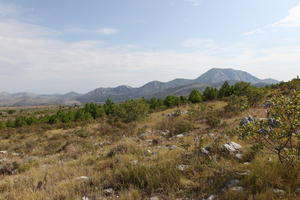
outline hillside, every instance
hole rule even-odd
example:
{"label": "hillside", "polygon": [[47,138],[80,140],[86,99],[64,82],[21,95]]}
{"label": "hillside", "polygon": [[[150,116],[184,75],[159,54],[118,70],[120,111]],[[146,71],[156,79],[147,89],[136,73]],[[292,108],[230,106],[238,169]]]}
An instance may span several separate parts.
{"label": "hillside", "polygon": [[89,102],[103,102],[107,99],[110,99],[114,101],[123,101],[134,98],[147,97],[145,98],[158,97],[165,97],[169,95],[179,95],[185,96],[195,89],[202,91],[208,86],[219,88],[225,81],[227,81],[233,84],[241,81],[259,85],[263,86],[271,84],[278,83],[278,81],[271,79],[260,79],[246,72],[238,70],[231,69],[227,69],[213,68],[195,79],[175,79],[171,81],[167,82],[152,81],[138,88],[135,88],[127,86],[121,86],[114,88],[99,88],[79,97],[78,100],[84,103]]}
{"label": "hillside", "polygon": [[254,199],[259,200],[300,199],[300,162],[297,156],[299,152],[295,147],[299,142],[300,124],[297,120],[300,116],[300,80],[296,79],[287,83],[282,83],[266,88],[258,88],[245,84],[238,83],[233,86],[225,86],[216,91],[220,94],[227,88],[231,93],[224,92],[223,98],[217,95],[214,100],[182,101],[180,105],[170,104],[164,98],[163,105],[153,101],[135,100],[117,104],[108,101],[105,105],[88,104],[83,107],[71,108],[21,108],[0,116],[0,200],[59,200],[64,199],[87,200],[117,199],[126,200],[171,200],[175,199],[226,200],[243,200]]}

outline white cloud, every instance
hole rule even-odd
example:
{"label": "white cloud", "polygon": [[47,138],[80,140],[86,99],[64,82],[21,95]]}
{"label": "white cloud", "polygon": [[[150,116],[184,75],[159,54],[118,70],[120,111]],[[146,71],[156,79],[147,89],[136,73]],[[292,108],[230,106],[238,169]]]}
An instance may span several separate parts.
{"label": "white cloud", "polygon": [[300,2],[299,4],[289,10],[289,12],[288,16],[285,17],[277,22],[270,24],[267,25],[263,27],[245,33],[242,35],[249,36],[264,33],[265,33],[271,30],[279,28],[298,27],[300,27]]}
{"label": "white cloud", "polygon": [[289,14],[288,16],[277,22],[273,24],[273,26],[282,27],[300,27],[300,2],[299,4],[291,9],[290,8]]}
{"label": "white cloud", "polygon": [[247,36],[251,36],[252,35],[264,33],[266,31],[262,28],[258,28],[260,29],[256,29],[252,31],[244,33],[243,35]]}
{"label": "white cloud", "polygon": [[130,44],[110,45],[104,41],[89,41],[67,42],[51,37],[59,32],[43,27],[14,20],[0,19],[0,91],[14,92],[19,91],[29,91],[41,93],[48,93],[65,92],[73,90],[80,92],[86,92],[97,87],[117,86],[123,84],[139,86],[148,81],[155,80],[167,81],[177,77],[194,78],[212,67],[232,67],[248,71],[257,75],[264,75],[260,78],[271,77],[280,79],[289,79],[300,73],[298,66],[300,62],[300,47],[287,47],[275,49],[263,49],[259,50],[248,45],[237,45],[221,46],[212,40],[195,38],[184,41],[183,46],[193,49],[189,52],[177,51],[143,51]]}
{"label": "white cloud", "polygon": [[118,33],[120,31],[118,29],[112,28],[103,28],[96,31],[96,32],[102,35],[114,35]]}

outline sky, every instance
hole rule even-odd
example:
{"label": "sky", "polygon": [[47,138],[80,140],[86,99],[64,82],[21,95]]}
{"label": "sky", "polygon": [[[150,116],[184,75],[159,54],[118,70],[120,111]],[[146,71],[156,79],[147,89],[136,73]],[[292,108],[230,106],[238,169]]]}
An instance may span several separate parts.
{"label": "sky", "polygon": [[195,78],[212,68],[232,68],[246,71],[260,78],[273,78],[286,81],[300,75],[300,0],[50,0],[0,0],[0,91],[13,92],[33,92],[42,94],[57,93],[65,93],[71,91],[84,93],[99,87],[114,87],[120,85],[140,86],[152,80],[167,81],[177,78]]}

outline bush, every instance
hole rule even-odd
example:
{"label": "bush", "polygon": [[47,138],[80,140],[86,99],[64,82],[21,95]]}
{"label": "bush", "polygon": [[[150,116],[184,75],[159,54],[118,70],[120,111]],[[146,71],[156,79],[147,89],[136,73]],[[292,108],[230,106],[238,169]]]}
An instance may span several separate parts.
{"label": "bush", "polygon": [[269,120],[257,120],[245,126],[241,127],[241,135],[244,137],[249,137],[257,144],[261,144],[265,148],[276,154],[281,163],[288,165],[293,164],[296,160],[300,161],[300,96],[300,92],[295,91],[292,96],[284,96],[282,95],[274,97],[271,101],[271,106],[268,111],[268,116]]}
{"label": "bush", "polygon": [[218,95],[218,90],[215,88],[210,87],[206,87],[206,88],[203,93],[204,99],[204,100],[208,101],[209,100],[213,100],[217,99]]}
{"label": "bush", "polygon": [[126,123],[127,123],[144,119],[148,114],[149,112],[149,105],[142,99],[138,99],[140,100],[130,100],[120,104],[114,106],[112,115],[117,118]]}
{"label": "bush", "polygon": [[202,101],[203,100],[203,96],[202,95],[199,91],[195,90],[193,90],[190,94],[188,99],[189,99],[190,102],[194,103],[198,103]]}
{"label": "bush", "polygon": [[234,95],[230,97],[229,100],[228,104],[225,107],[225,112],[230,113],[236,114],[245,110],[249,108],[250,107],[248,99],[246,96],[236,96]]}

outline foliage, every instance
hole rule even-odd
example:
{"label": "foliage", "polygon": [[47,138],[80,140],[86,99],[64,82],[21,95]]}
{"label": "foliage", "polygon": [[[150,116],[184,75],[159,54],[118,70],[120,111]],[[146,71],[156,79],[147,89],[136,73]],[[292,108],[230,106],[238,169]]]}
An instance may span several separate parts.
{"label": "foliage", "polygon": [[145,118],[148,115],[149,111],[149,106],[144,99],[139,99],[137,100],[132,100],[126,101],[122,103],[115,106],[113,111],[112,116],[116,117],[127,123],[140,120]]}
{"label": "foliage", "polygon": [[269,120],[258,120],[245,126],[241,127],[241,135],[245,137],[250,137],[257,143],[261,144],[261,145],[277,155],[281,163],[288,164],[292,164],[296,160],[300,160],[300,92],[294,92],[292,96],[285,96],[281,95],[274,97],[271,101],[271,105],[272,105],[268,111],[268,116]]}
{"label": "foliage", "polygon": [[193,90],[190,94],[188,100],[193,103],[199,103],[199,102],[203,101],[203,97],[201,93],[197,90]]}
{"label": "foliage", "polygon": [[234,95],[230,97],[228,103],[225,108],[225,112],[229,113],[233,113],[236,114],[245,110],[249,108],[250,107],[248,99],[246,96],[236,96]]}
{"label": "foliage", "polygon": [[204,98],[207,102],[209,100],[213,100],[217,99],[218,95],[218,90],[215,88],[210,87],[206,87],[206,88],[203,93]]}
{"label": "foliage", "polygon": [[218,98],[228,97],[232,95],[233,93],[233,87],[229,85],[230,84],[226,81],[225,81],[221,88],[219,90],[218,94]]}

